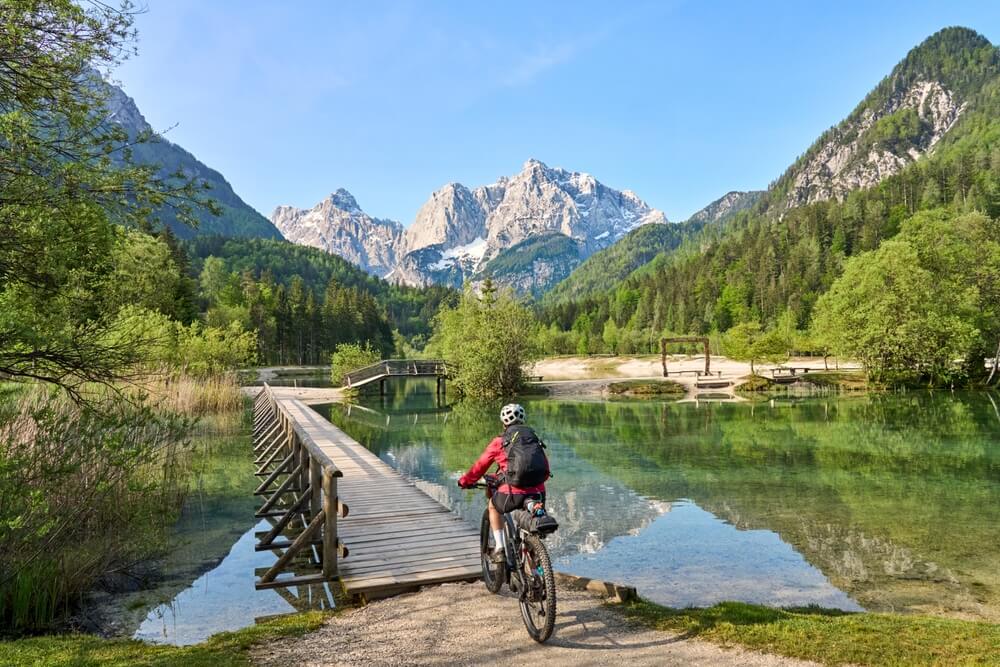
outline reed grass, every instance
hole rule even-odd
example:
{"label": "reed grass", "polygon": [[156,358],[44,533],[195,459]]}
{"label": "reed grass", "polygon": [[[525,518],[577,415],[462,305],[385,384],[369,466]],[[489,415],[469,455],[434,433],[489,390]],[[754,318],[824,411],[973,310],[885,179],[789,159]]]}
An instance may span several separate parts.
{"label": "reed grass", "polygon": [[31,385],[0,398],[0,634],[15,634],[53,629],[74,609],[85,592],[101,582],[117,578],[167,548],[168,535],[187,494],[192,459],[191,440],[194,433],[237,433],[246,428],[246,402],[234,375],[196,378],[161,374],[123,388],[94,388],[82,405],[59,392]]}
{"label": "reed grass", "polygon": [[177,414],[192,417],[199,417],[208,415],[239,414],[244,408],[246,398],[242,391],[236,373],[229,373],[207,376],[198,376],[165,373],[150,376],[137,383],[136,387],[162,408]]}

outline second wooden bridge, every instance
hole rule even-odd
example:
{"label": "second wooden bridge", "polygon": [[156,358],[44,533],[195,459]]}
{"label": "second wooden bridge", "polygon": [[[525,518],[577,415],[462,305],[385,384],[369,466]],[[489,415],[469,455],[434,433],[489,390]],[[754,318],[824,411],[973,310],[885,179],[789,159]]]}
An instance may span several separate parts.
{"label": "second wooden bridge", "polygon": [[444,393],[446,380],[448,376],[448,368],[444,360],[384,360],[374,364],[348,373],[345,377],[345,388],[360,388],[375,382],[379,382],[381,394],[385,394],[385,383],[387,379],[394,377],[434,377],[437,381],[437,391],[439,395]]}
{"label": "second wooden bridge", "polygon": [[298,399],[281,398],[266,384],[254,403],[254,447],[258,477],[264,478],[255,493],[264,499],[256,517],[268,520],[272,528],[259,534],[258,551],[272,550],[278,557],[274,565],[261,571],[256,588],[273,588],[339,581],[347,595],[364,600],[387,596],[429,584],[479,579],[481,572],[479,532]]}

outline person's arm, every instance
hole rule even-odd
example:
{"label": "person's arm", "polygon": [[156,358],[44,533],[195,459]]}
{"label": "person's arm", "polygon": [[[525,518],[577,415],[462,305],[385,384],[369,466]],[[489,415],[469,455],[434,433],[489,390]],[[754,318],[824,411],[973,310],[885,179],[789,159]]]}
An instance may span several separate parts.
{"label": "person's arm", "polygon": [[497,451],[502,445],[502,439],[498,437],[489,443],[481,455],[465,474],[458,480],[459,486],[471,486],[481,479],[496,459]]}

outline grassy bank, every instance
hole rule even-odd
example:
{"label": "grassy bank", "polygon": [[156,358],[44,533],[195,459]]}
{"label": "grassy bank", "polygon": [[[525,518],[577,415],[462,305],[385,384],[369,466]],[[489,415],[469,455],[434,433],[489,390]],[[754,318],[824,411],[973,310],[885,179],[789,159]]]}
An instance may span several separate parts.
{"label": "grassy bank", "polygon": [[725,645],[737,645],[756,650],[833,665],[1000,665],[1000,625],[951,619],[895,614],[851,613],[815,608],[791,609],[784,610],[735,602],[722,603],[706,609],[671,609],[643,600],[621,606],[622,612],[632,620],[654,628]]}
{"label": "grassy bank", "polygon": [[811,371],[798,376],[799,382],[790,384],[777,383],[771,378],[758,374],[750,375],[737,387],[737,391],[748,395],[759,394],[775,395],[780,396],[790,394],[821,390],[827,390],[837,392],[863,392],[881,389],[869,382],[865,373],[858,371]]}
{"label": "grassy bank", "polygon": [[686,393],[684,386],[676,382],[668,380],[627,380],[610,383],[607,387],[608,393],[613,396],[627,396],[644,398],[661,397],[683,397]]}
{"label": "grassy bank", "polygon": [[249,650],[255,645],[282,638],[300,636],[317,629],[328,616],[329,612],[306,612],[282,617],[234,632],[220,633],[199,644],[181,647],[148,644],[133,640],[109,640],[87,635],[66,635],[39,637],[0,642],[0,663],[14,667],[91,667],[130,667],[134,665],[155,665],[159,667],[223,667],[249,665]]}
{"label": "grassy bank", "polygon": [[867,391],[877,387],[870,384],[865,373],[858,371],[819,371],[802,374],[802,379],[817,386],[845,391]]}
{"label": "grassy bank", "polygon": [[736,389],[740,392],[766,392],[771,390],[774,383],[769,379],[761,375],[753,374],[744,379],[746,380],[738,385]]}

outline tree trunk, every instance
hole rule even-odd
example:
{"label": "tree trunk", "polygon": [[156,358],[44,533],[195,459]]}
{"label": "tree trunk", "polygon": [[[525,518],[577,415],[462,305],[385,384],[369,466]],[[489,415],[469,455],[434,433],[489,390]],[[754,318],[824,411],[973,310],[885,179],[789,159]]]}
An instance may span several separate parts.
{"label": "tree trunk", "polygon": [[998,343],[996,352],[994,356],[992,368],[990,373],[986,381],[987,385],[991,384],[995,375],[996,375],[998,370],[998,366],[1000,366],[1000,338],[998,338]]}

